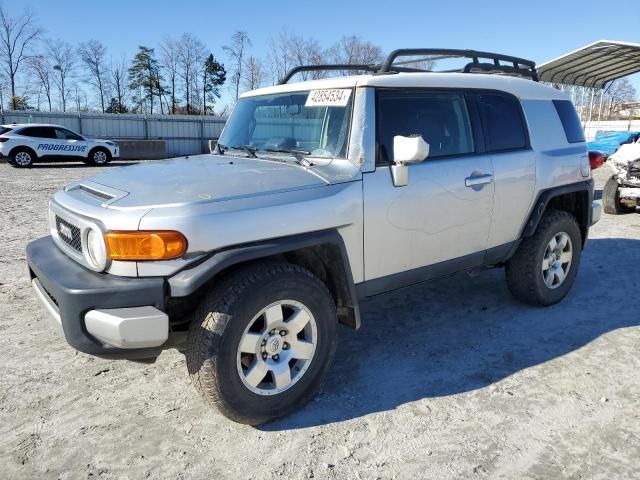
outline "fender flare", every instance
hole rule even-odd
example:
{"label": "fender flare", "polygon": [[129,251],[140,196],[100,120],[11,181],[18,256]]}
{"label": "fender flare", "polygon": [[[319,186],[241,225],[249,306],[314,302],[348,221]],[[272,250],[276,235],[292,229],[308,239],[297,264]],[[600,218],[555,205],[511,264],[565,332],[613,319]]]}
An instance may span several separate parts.
{"label": "fender flare", "polygon": [[169,292],[171,297],[184,297],[194,293],[223,270],[238,264],[294,252],[313,247],[331,246],[339,252],[339,263],[332,265],[334,272],[338,269],[337,288],[341,289],[342,296],[346,304],[338,307],[338,315],[341,322],[349,325],[358,330],[361,325],[358,297],[355,286],[344,241],[341,236],[335,229],[331,229],[285,237],[281,237],[227,247],[213,252],[202,260],[185,268],[168,279]]}
{"label": "fender flare", "polygon": [[570,193],[580,192],[584,191],[587,192],[586,200],[583,200],[582,208],[586,214],[586,218],[582,219],[578,219],[580,223],[585,225],[587,231],[592,221],[592,212],[591,205],[593,201],[593,190],[594,182],[591,177],[590,179],[570,184],[550,188],[540,192],[537,199],[521,232],[520,238],[530,237],[534,234],[540,221],[546,210],[548,205],[553,198]]}

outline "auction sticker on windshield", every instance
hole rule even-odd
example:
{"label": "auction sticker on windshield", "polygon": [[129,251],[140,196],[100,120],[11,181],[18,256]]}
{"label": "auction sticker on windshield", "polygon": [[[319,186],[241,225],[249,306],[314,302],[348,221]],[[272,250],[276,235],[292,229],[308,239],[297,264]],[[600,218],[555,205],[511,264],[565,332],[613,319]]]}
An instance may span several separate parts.
{"label": "auction sticker on windshield", "polygon": [[305,107],[323,106],[346,106],[351,94],[351,89],[324,89],[322,90],[314,90],[310,91],[305,104]]}

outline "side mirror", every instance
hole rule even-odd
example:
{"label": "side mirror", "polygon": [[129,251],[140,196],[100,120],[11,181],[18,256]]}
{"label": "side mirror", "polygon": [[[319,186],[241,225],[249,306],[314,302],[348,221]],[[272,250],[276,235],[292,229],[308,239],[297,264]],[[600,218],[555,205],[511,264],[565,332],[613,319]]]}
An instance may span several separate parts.
{"label": "side mirror", "polygon": [[418,163],[427,158],[429,151],[429,144],[423,139],[421,135],[403,136],[394,136],[393,150],[394,152],[394,163],[391,167],[391,171],[393,179],[394,186],[399,187],[408,185],[408,163]]}

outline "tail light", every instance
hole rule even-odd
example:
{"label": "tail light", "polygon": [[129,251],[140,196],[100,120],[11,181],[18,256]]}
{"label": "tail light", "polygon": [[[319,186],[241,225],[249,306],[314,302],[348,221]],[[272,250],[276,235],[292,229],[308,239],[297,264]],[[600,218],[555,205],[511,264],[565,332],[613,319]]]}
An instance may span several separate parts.
{"label": "tail light", "polygon": [[591,151],[589,153],[589,160],[592,171],[602,166],[604,163],[606,159],[604,155],[599,152]]}
{"label": "tail light", "polygon": [[0,137],[0,143],[3,143],[8,141],[10,139],[6,137]]}

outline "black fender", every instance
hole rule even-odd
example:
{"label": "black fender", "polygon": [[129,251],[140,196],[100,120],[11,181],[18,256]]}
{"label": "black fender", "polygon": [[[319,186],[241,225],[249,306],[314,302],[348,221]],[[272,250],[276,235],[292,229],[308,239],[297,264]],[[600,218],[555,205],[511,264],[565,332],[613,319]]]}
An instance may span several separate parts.
{"label": "black fender", "polygon": [[308,268],[314,257],[322,263],[322,276],[315,272],[328,287],[336,301],[339,321],[357,329],[361,324],[358,299],[346,249],[343,239],[335,229],[331,229],[285,237],[276,238],[232,246],[217,250],[198,262],[189,266],[167,279],[171,297],[185,297],[197,291],[211,280],[215,283],[215,277],[227,269],[243,263],[278,257],[283,257],[293,263],[299,263]]}
{"label": "black fender", "polygon": [[523,228],[520,238],[530,237],[534,234],[541,219],[549,205],[555,200],[569,194],[580,192],[585,193],[576,197],[578,202],[575,206],[576,209],[575,214],[583,234],[583,243],[586,242],[589,227],[592,221],[592,204],[594,196],[594,183],[592,177],[590,179],[574,183],[551,188],[541,191],[538,196],[526,223]]}

